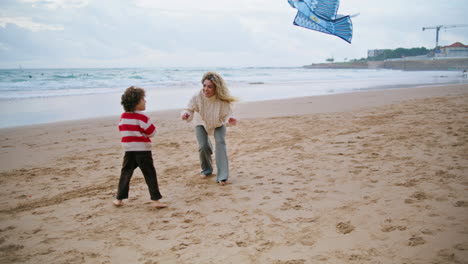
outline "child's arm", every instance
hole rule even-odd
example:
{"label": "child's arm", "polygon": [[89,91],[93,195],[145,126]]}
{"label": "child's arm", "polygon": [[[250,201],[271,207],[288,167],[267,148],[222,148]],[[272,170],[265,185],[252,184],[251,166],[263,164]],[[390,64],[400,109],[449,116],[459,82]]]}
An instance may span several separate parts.
{"label": "child's arm", "polygon": [[142,121],[140,122],[140,126],[142,130],[142,132],[145,136],[150,138],[154,136],[156,133],[156,127],[152,122],[148,116],[148,118],[146,122]]}
{"label": "child's arm", "polygon": [[152,137],[156,134],[156,129],[155,125],[151,123],[150,126],[143,132],[145,133],[147,137],[151,138]]}
{"label": "child's arm", "polygon": [[[153,137],[156,133],[156,126],[154,124],[150,123],[149,123],[147,124],[146,124],[142,126],[143,130],[143,134],[148,137]],[[146,130],[145,128],[146,126]]]}

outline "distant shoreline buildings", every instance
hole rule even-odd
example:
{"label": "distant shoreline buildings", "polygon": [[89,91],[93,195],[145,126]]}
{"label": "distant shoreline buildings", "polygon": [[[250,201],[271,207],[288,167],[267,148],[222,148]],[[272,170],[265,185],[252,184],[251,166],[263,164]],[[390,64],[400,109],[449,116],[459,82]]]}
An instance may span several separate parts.
{"label": "distant shoreline buildings", "polygon": [[[405,60],[412,59],[422,59],[427,58],[425,59],[440,58],[468,58],[468,46],[463,44],[459,42],[456,42],[448,46],[444,46],[437,50],[433,50],[424,55],[412,56],[406,56],[401,58],[397,58],[385,59],[386,60],[396,60],[407,59]],[[373,50],[368,50],[367,56],[368,60],[370,58],[377,57],[383,54],[389,50],[385,49],[375,49]]]}
{"label": "distant shoreline buildings", "polygon": [[320,63],[302,66],[305,68],[347,69],[386,69],[410,71],[444,70],[455,71],[461,71],[466,72],[468,69],[468,46],[458,42],[447,46],[443,46],[436,50],[429,50],[425,48],[419,48],[405,49],[401,48],[393,50],[387,49],[382,49],[368,50],[368,55],[367,59],[363,58],[359,60],[351,60],[347,62],[342,62]]}
{"label": "distant shoreline buildings", "polygon": [[451,45],[442,47],[441,46],[440,53],[435,52],[436,57],[468,57],[468,46],[463,44],[459,42],[456,42]]}

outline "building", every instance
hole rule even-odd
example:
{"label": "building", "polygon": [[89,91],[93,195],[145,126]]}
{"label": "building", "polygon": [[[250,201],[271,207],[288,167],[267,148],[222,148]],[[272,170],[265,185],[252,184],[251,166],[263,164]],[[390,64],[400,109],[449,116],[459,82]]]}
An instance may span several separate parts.
{"label": "building", "polygon": [[463,44],[459,42],[457,42],[448,46],[444,46],[440,48],[440,52],[436,53],[436,57],[468,57],[468,46]]}
{"label": "building", "polygon": [[374,50],[368,50],[368,58],[371,57],[375,57],[379,55],[384,53],[385,50],[381,49],[376,49]]}

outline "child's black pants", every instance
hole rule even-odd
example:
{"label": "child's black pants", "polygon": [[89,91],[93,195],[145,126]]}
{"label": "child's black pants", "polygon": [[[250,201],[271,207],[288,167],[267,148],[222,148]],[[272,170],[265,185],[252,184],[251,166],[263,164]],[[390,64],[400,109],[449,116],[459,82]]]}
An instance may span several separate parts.
{"label": "child's black pants", "polygon": [[117,199],[119,200],[128,199],[129,187],[130,181],[134,171],[138,166],[143,174],[150,193],[151,200],[158,200],[162,198],[162,196],[159,191],[156,170],[153,163],[152,152],[150,151],[127,151],[125,153],[118,188]]}

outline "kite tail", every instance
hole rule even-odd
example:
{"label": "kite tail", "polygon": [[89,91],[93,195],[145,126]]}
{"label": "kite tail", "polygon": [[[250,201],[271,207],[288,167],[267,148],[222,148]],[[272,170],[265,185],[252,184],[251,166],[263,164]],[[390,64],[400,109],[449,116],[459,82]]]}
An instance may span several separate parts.
{"label": "kite tail", "polygon": [[349,16],[345,16],[333,21],[335,31],[334,34],[335,35],[341,38],[349,43],[351,43],[352,37],[352,31],[353,29],[351,20]]}

